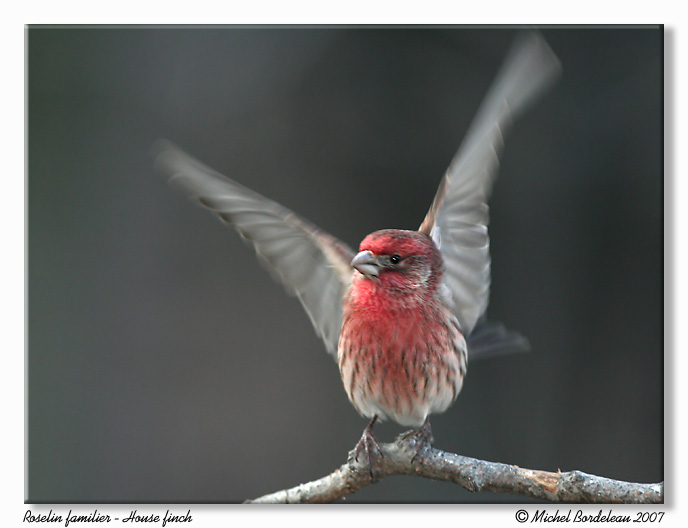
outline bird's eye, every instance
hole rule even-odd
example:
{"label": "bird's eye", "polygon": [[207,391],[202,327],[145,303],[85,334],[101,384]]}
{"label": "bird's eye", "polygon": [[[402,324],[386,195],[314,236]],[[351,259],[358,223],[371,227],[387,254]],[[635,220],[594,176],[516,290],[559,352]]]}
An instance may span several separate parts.
{"label": "bird's eye", "polygon": [[402,259],[400,255],[396,254],[395,254],[390,257],[390,262],[395,265],[399,263]]}

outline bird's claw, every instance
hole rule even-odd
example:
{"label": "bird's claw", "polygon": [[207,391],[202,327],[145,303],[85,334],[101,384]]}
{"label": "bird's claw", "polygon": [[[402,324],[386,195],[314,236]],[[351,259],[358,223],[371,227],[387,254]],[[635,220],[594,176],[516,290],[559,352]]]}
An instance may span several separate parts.
{"label": "bird's claw", "polygon": [[414,454],[410,461],[413,463],[421,451],[426,447],[432,447],[434,440],[429,421],[426,421],[420,428],[411,430],[400,435],[400,437],[403,441],[414,440],[415,444]]}
{"label": "bird's claw", "polygon": [[372,427],[375,422],[375,418],[369,425],[365,428],[359,441],[354,449],[354,457],[356,462],[360,462],[358,458],[361,451],[365,451],[369,469],[370,477],[373,478],[373,470],[372,453],[376,451],[380,458],[385,458],[372,432]]}

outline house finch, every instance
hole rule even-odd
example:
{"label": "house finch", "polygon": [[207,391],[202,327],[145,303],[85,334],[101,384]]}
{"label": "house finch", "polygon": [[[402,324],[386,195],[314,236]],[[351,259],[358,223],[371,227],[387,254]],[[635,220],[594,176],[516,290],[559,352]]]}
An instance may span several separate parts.
{"label": "house finch", "polygon": [[554,80],[560,68],[557,58],[537,32],[520,35],[480,108],[460,149],[453,159],[419,231],[388,229],[373,232],[361,242],[358,252],[287,209],[204,166],[168,142],[157,143],[156,166],[222,221],[235,227],[288,290],[297,295],[328,350],[337,359],[345,391],[357,412],[370,419],[355,453],[365,448],[370,463],[371,448],[377,446],[371,430],[376,420],[388,419],[417,429],[409,433],[419,435],[418,447],[432,441],[428,415],[445,411],[457,397],[466,374],[468,354],[490,353],[527,347],[526,339],[484,319],[490,284],[490,267],[487,202],[495,175],[504,135],[515,117]]}

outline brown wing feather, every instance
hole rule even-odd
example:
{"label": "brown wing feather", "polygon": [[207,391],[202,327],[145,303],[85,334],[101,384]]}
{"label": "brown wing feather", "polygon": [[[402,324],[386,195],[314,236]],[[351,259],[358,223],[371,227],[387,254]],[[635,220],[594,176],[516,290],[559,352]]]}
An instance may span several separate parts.
{"label": "brown wing feather", "polygon": [[456,312],[464,333],[469,334],[487,307],[489,295],[490,271],[489,239],[487,229],[489,220],[487,203],[497,171],[504,138],[512,123],[537,96],[550,86],[560,72],[560,63],[543,38],[536,32],[526,32],[517,40],[477,113],[460,148],[453,159],[441,183],[429,211],[420,227],[420,231],[433,237],[440,248],[445,262],[445,281],[452,294]]}
{"label": "brown wing feather", "polygon": [[280,205],[212,170],[191,157],[169,142],[159,141],[155,148],[155,164],[158,170],[169,177],[171,183],[181,188],[200,204],[215,213],[222,221],[235,227],[245,240],[250,243],[273,276],[283,284],[289,292],[297,296],[310,318],[319,336],[323,339],[329,352],[335,356],[342,322],[342,302],[343,294],[351,279],[352,271],[350,265],[354,252],[347,245]]}

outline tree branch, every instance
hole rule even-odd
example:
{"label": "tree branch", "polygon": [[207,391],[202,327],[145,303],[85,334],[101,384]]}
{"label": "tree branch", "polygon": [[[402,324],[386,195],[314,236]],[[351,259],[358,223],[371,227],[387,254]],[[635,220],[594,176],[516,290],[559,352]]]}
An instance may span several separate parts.
{"label": "tree branch", "polygon": [[455,483],[472,492],[487,491],[520,495],[546,501],[582,503],[663,503],[664,483],[642,484],[619,481],[575,471],[563,473],[524,469],[517,466],[474,459],[428,447],[420,450],[413,460],[417,438],[412,435],[400,435],[393,443],[379,444],[381,456],[373,456],[372,474],[364,454],[358,462],[351,450],[346,463],[326,477],[288,489],[275,492],[246,502],[251,503],[325,503],[340,499],[390,475],[413,475]]}

